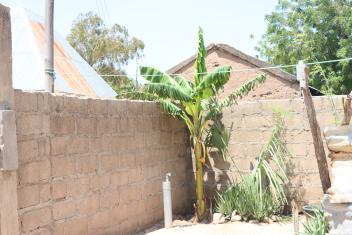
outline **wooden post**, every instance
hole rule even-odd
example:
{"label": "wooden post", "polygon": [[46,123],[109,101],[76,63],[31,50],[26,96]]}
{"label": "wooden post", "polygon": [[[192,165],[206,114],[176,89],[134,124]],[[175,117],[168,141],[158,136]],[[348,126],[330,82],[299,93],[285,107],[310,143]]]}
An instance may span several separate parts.
{"label": "wooden post", "polygon": [[348,94],[346,99],[343,98],[343,104],[344,114],[344,118],[341,124],[342,126],[345,125],[349,125],[352,115],[351,100],[352,102],[352,90],[349,95]]}
{"label": "wooden post", "polygon": [[50,92],[54,92],[54,52],[53,48],[54,40],[54,33],[53,26],[54,20],[53,16],[54,12],[54,0],[46,0],[46,4],[45,25],[45,34],[46,48],[45,69],[45,87],[46,91]]}
{"label": "wooden post", "polygon": [[328,167],[322,139],[320,127],[317,121],[316,116],[314,105],[310,91],[308,86],[309,68],[303,63],[304,62],[300,60],[296,68],[297,75],[297,79],[300,83],[300,88],[303,96],[308,118],[313,140],[314,145],[315,155],[317,161],[321,183],[322,184],[323,192],[326,193],[329,188],[330,188],[331,184]]}
{"label": "wooden post", "polygon": [[297,204],[295,200],[292,200],[291,204],[292,208],[293,221],[294,231],[294,235],[298,235],[299,233],[299,209]]}

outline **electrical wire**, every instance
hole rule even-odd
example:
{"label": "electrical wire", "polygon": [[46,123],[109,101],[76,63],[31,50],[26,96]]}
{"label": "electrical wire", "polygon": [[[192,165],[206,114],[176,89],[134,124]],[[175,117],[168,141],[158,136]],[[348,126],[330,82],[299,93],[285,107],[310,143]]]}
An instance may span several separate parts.
{"label": "electrical wire", "polygon": [[[240,72],[253,71],[272,70],[295,67],[298,65],[296,64],[292,64],[290,65],[280,65],[264,67],[253,68],[237,69],[231,69],[227,71],[219,71],[218,73]],[[345,61],[351,61],[352,57],[349,57],[345,58],[331,60],[319,61],[304,63],[307,65],[324,64],[331,63],[335,63]],[[196,73],[191,72],[187,73],[163,73],[170,76],[193,75],[201,75],[212,74],[215,72],[208,72]],[[58,56],[60,55],[55,55],[55,59],[59,58],[63,59],[67,61],[73,61],[79,63],[85,64],[89,64],[85,61],[81,61],[70,57]],[[99,74],[99,76],[104,77],[125,77],[127,76],[134,77],[137,75],[135,74],[126,74],[128,75],[119,74],[113,75],[115,74]],[[22,52],[17,52],[15,53],[26,54],[31,54],[26,52],[20,53]],[[151,76],[156,76],[154,75],[143,75],[144,77]],[[75,75],[73,74],[60,74],[63,75]]]}

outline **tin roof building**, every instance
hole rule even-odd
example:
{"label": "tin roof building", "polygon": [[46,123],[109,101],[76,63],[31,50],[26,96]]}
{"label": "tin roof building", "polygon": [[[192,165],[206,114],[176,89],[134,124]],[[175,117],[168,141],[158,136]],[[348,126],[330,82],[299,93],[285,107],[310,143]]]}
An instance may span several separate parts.
{"label": "tin roof building", "polygon": [[[13,65],[13,85],[15,89],[30,90],[44,90],[45,86],[45,44],[44,23],[43,19],[28,11],[20,7],[11,9]],[[96,97],[112,97],[116,96],[116,92],[104,80],[69,44],[69,43],[55,31],[54,44],[54,54],[55,84],[55,92],[63,92]]]}

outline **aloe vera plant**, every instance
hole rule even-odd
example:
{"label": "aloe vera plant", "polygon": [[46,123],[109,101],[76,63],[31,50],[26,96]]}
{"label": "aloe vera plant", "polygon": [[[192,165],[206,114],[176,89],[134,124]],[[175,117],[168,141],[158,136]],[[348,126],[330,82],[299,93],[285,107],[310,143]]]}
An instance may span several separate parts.
{"label": "aloe vera plant", "polygon": [[251,91],[255,87],[265,81],[266,77],[262,75],[248,81],[228,96],[221,100],[216,99],[218,93],[228,81],[230,77],[231,67],[229,66],[220,67],[214,71],[208,73],[206,68],[205,59],[207,53],[204,44],[202,28],[200,28],[198,33],[199,37],[198,46],[198,51],[195,63],[195,68],[194,81],[190,81],[180,75],[172,76],[150,67],[140,67],[140,74],[149,82],[145,85],[144,92],[152,96],[161,103],[162,109],[171,115],[180,119],[184,122],[189,130],[193,153],[196,164],[196,192],[195,213],[197,220],[202,220],[206,211],[206,206],[203,187],[203,170],[207,154],[207,147],[205,144],[205,135],[207,130],[210,129],[210,120],[221,113],[222,109],[231,105]]}
{"label": "aloe vera plant", "polygon": [[255,219],[261,221],[279,212],[279,207],[287,203],[286,196],[284,190],[284,184],[288,182],[286,171],[285,157],[289,155],[283,139],[284,121],[284,117],[285,113],[281,110],[274,110],[273,118],[274,126],[270,137],[266,145],[264,145],[258,155],[255,167],[249,175],[243,177],[241,181],[229,187],[217,198],[216,205],[216,210],[221,213],[229,217],[235,209],[242,217],[245,220]]}

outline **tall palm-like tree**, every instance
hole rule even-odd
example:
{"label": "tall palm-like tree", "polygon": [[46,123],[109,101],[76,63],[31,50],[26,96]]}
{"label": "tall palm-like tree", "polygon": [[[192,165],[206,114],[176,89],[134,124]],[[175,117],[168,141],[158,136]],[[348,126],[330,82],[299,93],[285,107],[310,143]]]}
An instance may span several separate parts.
{"label": "tall palm-like tree", "polygon": [[203,170],[207,153],[205,142],[205,133],[209,128],[212,119],[222,112],[222,109],[231,105],[251,91],[255,87],[265,81],[266,76],[259,76],[254,79],[248,81],[232,93],[227,97],[221,100],[217,98],[218,93],[229,80],[231,70],[230,66],[221,67],[212,72],[207,72],[205,63],[206,51],[204,44],[202,28],[200,28],[198,33],[199,37],[198,46],[198,51],[195,66],[194,82],[189,81],[180,75],[172,76],[150,67],[140,67],[140,73],[148,82],[145,87],[145,92],[153,96],[161,103],[162,107],[165,111],[173,116],[181,119],[185,123],[189,130],[193,153],[196,164],[196,194],[195,213],[198,221],[203,219],[206,209],[203,187]]}

